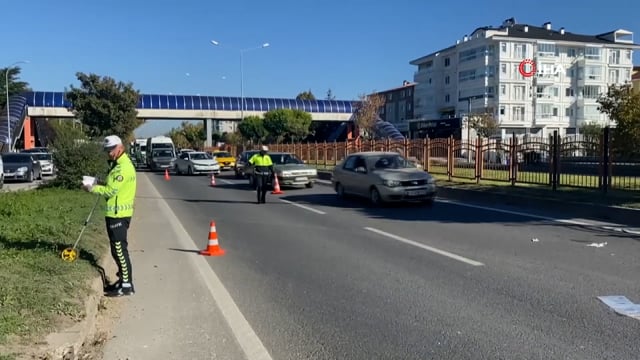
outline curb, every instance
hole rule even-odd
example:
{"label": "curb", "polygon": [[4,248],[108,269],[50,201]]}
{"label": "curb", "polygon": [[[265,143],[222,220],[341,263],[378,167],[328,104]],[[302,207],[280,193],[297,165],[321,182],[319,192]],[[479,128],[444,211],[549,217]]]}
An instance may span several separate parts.
{"label": "curb", "polygon": [[[438,190],[438,197],[448,198],[447,199],[496,205],[497,204],[501,205],[516,206],[520,208],[535,208],[540,209],[551,208],[558,211],[569,213],[574,217],[581,217],[633,226],[640,227],[640,210],[615,206],[608,206],[556,199],[551,199],[537,198],[528,196],[501,194],[490,193],[469,189],[458,189],[444,186],[440,186]],[[331,179],[331,173],[324,171],[318,171],[318,178],[322,180],[326,181]]]}

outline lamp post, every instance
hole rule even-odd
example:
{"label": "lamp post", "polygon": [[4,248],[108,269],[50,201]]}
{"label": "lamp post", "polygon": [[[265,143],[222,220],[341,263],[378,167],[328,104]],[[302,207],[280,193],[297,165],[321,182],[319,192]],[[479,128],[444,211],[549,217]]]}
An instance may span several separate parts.
{"label": "lamp post", "polygon": [[7,122],[7,136],[9,148],[9,152],[13,151],[12,150],[13,143],[11,135],[11,128],[9,98],[9,74],[11,69],[15,66],[19,64],[25,64],[30,62],[26,60],[22,60],[24,61],[19,61],[14,63],[10,65],[6,68],[5,77],[5,88],[6,100]]}
{"label": "lamp post", "polygon": [[[240,54],[240,68],[241,82],[240,86],[241,94],[241,121],[244,120],[245,101],[244,100],[244,64],[243,66],[244,58],[244,53],[248,51],[266,48],[271,45],[267,42],[259,46],[249,48],[241,49],[239,50]],[[211,44],[215,46],[219,46],[221,44],[215,40],[211,40]]]}

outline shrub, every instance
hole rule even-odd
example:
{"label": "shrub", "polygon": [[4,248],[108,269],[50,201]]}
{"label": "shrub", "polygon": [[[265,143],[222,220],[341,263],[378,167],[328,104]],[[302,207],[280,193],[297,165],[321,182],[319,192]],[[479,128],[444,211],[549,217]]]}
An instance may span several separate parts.
{"label": "shrub", "polygon": [[100,143],[89,139],[84,134],[80,129],[74,127],[71,121],[63,121],[53,125],[54,135],[52,140],[53,156],[54,163],[57,168],[57,175],[55,179],[50,182],[50,186],[71,189],[78,189],[81,183],[82,176],[86,175],[100,178],[104,178],[108,170],[107,156],[104,152]]}

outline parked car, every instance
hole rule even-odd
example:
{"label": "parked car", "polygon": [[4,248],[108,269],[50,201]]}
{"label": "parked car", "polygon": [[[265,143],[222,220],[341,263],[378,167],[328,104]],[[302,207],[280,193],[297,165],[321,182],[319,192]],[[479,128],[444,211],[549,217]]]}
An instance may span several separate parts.
{"label": "parked car", "polygon": [[232,155],[232,154],[226,151],[213,151],[212,155],[218,162],[220,164],[221,170],[230,170],[234,169],[236,161],[236,160]]}
{"label": "parked car", "polygon": [[6,153],[2,154],[3,166],[4,180],[20,180],[30,182],[32,182],[37,179],[42,179],[42,173],[40,163],[39,161],[35,160],[31,153]]}
{"label": "parked car", "polygon": [[373,204],[377,205],[387,202],[419,201],[430,205],[434,203],[437,191],[435,180],[431,175],[415,166],[412,162],[395,152],[361,152],[351,154],[334,168],[331,181],[337,195],[341,198],[347,195],[353,195],[368,198]]}
{"label": "parked car", "polygon": [[34,148],[21,150],[22,153],[51,153],[51,152],[48,148],[44,147],[36,147]]}
{"label": "parked car", "polygon": [[220,174],[220,166],[214,158],[205,152],[198,152],[194,151],[192,152],[186,152],[181,154],[176,160],[174,170],[176,174],[183,174],[185,173],[190,175],[206,173]]}
{"label": "parked car", "polygon": [[237,158],[235,163],[234,170],[236,178],[246,178],[247,176],[245,172],[245,168],[248,163],[248,161],[254,154],[259,153],[259,150],[248,150],[250,151],[245,151],[240,154]]}
{"label": "parked car", "polygon": [[[293,154],[284,152],[268,153],[274,164],[274,169],[280,186],[305,186],[308,188],[312,188],[317,178],[317,169],[314,168],[306,164]],[[249,183],[251,187],[256,187],[256,182],[253,173],[253,166],[247,163],[245,166],[245,172],[249,178]]]}
{"label": "parked car", "polygon": [[52,153],[31,153],[35,160],[39,161],[42,170],[42,174],[46,176],[51,176],[55,175],[56,170],[53,162]]}

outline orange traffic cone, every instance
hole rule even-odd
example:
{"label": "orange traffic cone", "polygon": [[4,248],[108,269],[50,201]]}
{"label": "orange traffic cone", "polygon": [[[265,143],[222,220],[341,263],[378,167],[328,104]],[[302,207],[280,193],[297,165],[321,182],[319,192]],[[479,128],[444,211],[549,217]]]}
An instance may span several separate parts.
{"label": "orange traffic cone", "polygon": [[213,173],[211,175],[210,181],[210,185],[211,187],[215,187],[216,186],[215,177]]}
{"label": "orange traffic cone", "polygon": [[169,174],[168,169],[165,169],[164,179],[168,181],[170,180],[170,178]]}
{"label": "orange traffic cone", "polygon": [[201,255],[210,256],[221,256],[225,254],[225,252],[219,245],[217,234],[216,226],[214,221],[210,221],[210,229],[208,239],[208,244],[206,249],[199,252]]}
{"label": "orange traffic cone", "polygon": [[270,193],[275,195],[278,194],[285,194],[283,193],[285,192],[281,191],[279,183],[278,178],[277,176],[274,176],[274,190]]}

